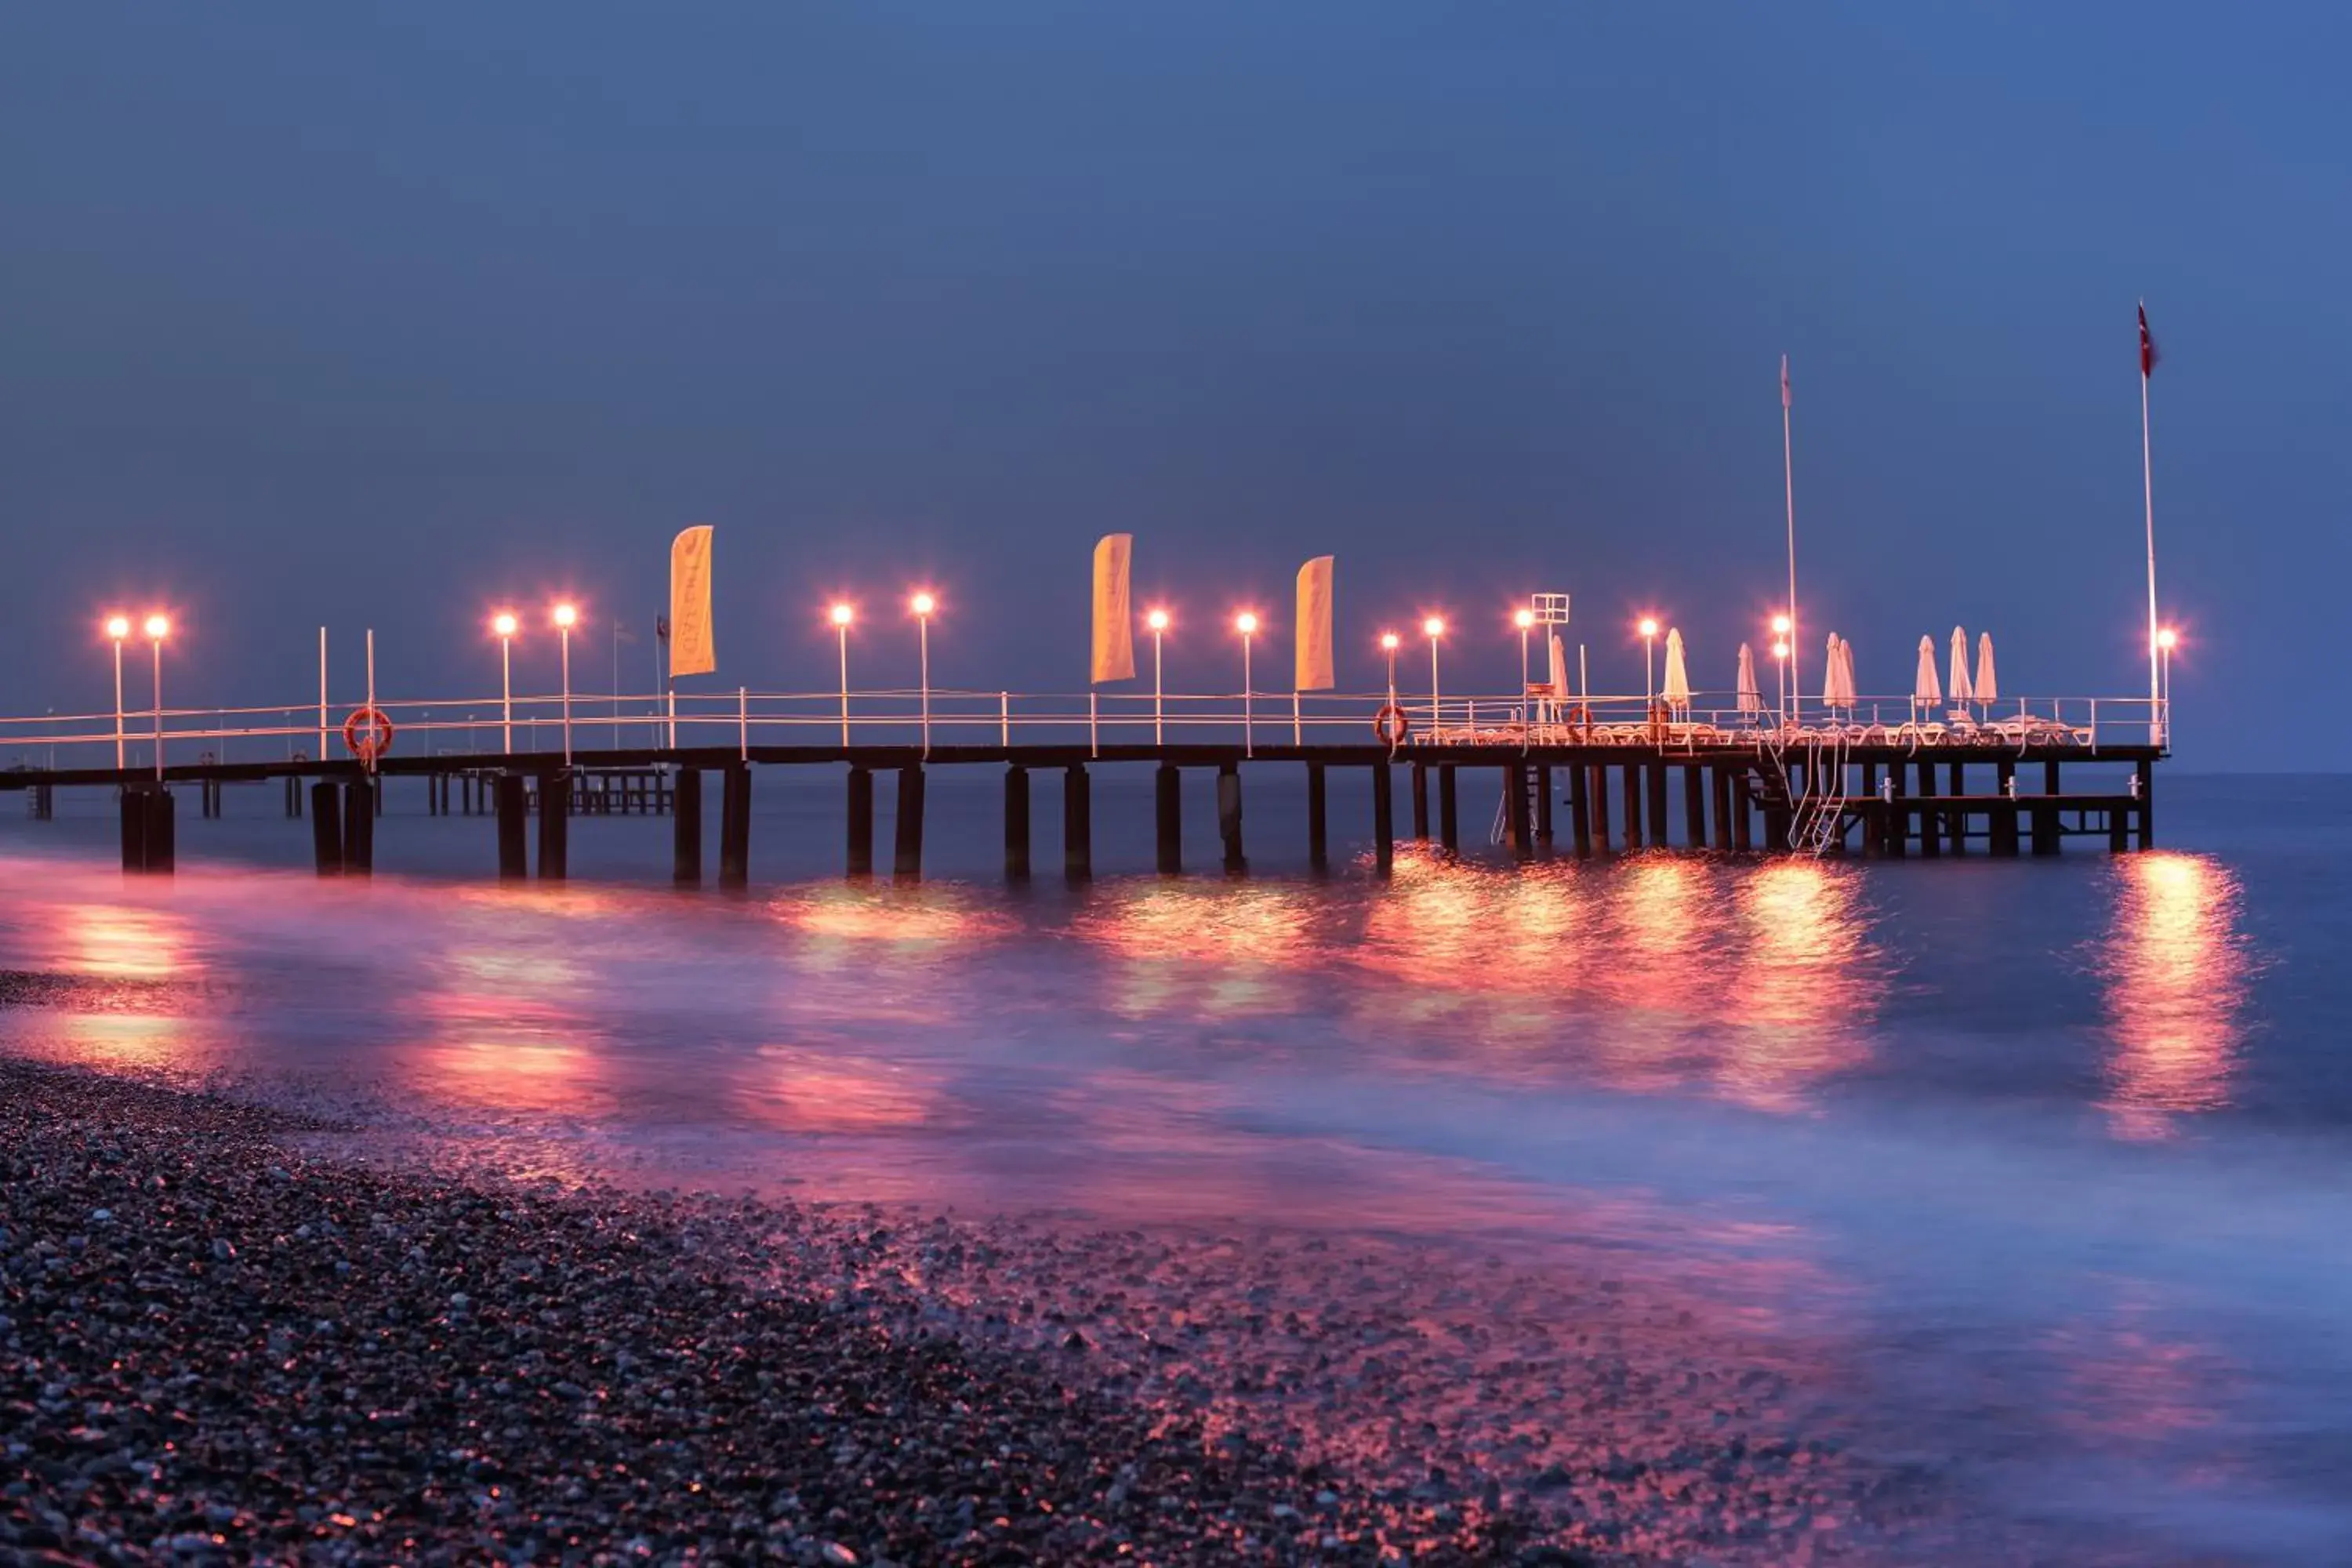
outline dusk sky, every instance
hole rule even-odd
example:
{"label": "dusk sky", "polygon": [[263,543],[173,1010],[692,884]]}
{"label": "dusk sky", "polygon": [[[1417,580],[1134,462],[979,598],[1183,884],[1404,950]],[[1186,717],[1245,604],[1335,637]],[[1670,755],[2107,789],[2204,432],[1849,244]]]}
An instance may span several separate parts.
{"label": "dusk sky", "polygon": [[[2346,648],[2352,403],[2352,15],[2336,6],[1076,5],[15,6],[0,34],[0,498],[10,556],[0,584],[0,710],[100,710],[110,700],[99,614],[168,603],[185,628],[171,654],[173,701],[301,701],[322,619],[348,655],[374,626],[387,695],[495,693],[488,610],[575,592],[587,609],[583,688],[604,689],[611,617],[648,639],[676,529],[717,524],[719,688],[825,688],[833,679],[828,600],[861,599],[860,679],[912,680],[907,589],[938,588],[935,672],[943,685],[1078,691],[1085,679],[1087,551],[1104,531],[1136,534],[1136,594],[1175,607],[1171,686],[1233,686],[1232,609],[1252,603],[1276,624],[1269,686],[1286,685],[1290,574],[1306,555],[1336,552],[1342,685],[1377,684],[1376,632],[1444,609],[1465,687],[1517,679],[1508,607],[1529,589],[1570,591],[1599,688],[1640,689],[1639,612],[1683,628],[1699,685],[1719,687],[1780,594],[1783,516],[1778,357],[1794,363],[1796,488],[1810,688],[1830,628],[1853,639],[1864,692],[1906,690],[1917,637],[1990,629],[2011,695],[2146,691],[2137,299],[2156,329],[2154,489],[2164,605],[2188,638],[2176,670],[2180,756],[2193,768],[2352,766],[2352,729],[2299,735]],[[551,633],[517,649],[522,684],[553,685]]]}

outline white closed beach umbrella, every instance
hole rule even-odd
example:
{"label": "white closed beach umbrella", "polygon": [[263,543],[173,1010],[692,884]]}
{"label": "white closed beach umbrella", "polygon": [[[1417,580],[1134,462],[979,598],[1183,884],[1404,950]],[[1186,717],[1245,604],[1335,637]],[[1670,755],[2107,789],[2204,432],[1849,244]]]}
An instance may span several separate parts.
{"label": "white closed beach umbrella", "polygon": [[1832,631],[1827,637],[1823,665],[1822,701],[1825,707],[1834,708],[1842,705],[1840,646],[1841,638]]}
{"label": "white closed beach umbrella", "polygon": [[1852,708],[1858,705],[1858,687],[1856,681],[1851,640],[1841,639],[1839,655],[1842,675],[1842,688],[1846,706]]}
{"label": "white closed beach umbrella", "polygon": [[1761,714],[1760,690],[1758,684],[1752,651],[1749,646],[1744,642],[1739,646],[1738,661],[1737,695],[1738,712],[1745,717]]}
{"label": "white closed beach umbrella", "polygon": [[1916,706],[1933,708],[1943,700],[1937,676],[1934,638],[1923,635],[1918,645],[1918,659],[1912,697]]}
{"label": "white closed beach umbrella", "polygon": [[1989,632],[1979,634],[1973,691],[1977,701],[1988,703],[1997,700],[1999,695],[1993,642]]}
{"label": "white closed beach umbrella", "polygon": [[1826,651],[1823,700],[1827,707],[1850,710],[1857,704],[1857,695],[1853,680],[1850,645],[1837,634],[1831,634]]}
{"label": "white closed beach umbrella", "polygon": [[1969,667],[1969,644],[1963,628],[1956,626],[1951,637],[1949,672],[1949,698],[1954,706],[1964,705],[1972,700],[1972,692]]}
{"label": "white closed beach umbrella", "polygon": [[1692,691],[1687,673],[1683,639],[1678,628],[1669,627],[1666,639],[1665,668],[1662,695],[1672,710],[1686,714],[1692,700]]}
{"label": "white closed beach umbrella", "polygon": [[1560,635],[1556,631],[1549,634],[1548,641],[1548,679],[1556,700],[1565,700],[1569,695],[1564,645]]}

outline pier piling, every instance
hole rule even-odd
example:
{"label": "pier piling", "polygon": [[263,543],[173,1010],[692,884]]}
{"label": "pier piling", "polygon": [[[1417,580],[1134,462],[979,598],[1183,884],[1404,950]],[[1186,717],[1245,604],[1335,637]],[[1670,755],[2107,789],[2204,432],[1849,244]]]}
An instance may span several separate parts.
{"label": "pier piling", "polygon": [[1643,809],[1642,769],[1638,763],[1627,763],[1622,769],[1622,803],[1625,819],[1623,832],[1624,847],[1628,852],[1641,850],[1645,845]]}
{"label": "pier piling", "polygon": [[724,765],[721,771],[721,839],[718,881],[721,889],[740,890],[748,885],[751,795],[751,776],[750,767],[740,761]]}
{"label": "pier piling", "polygon": [[1506,842],[1517,860],[1528,860],[1533,858],[1532,826],[1529,818],[1529,770],[1524,763],[1515,761],[1506,764],[1503,773]]}
{"label": "pier piling", "polygon": [[541,776],[540,781],[539,849],[538,875],[542,881],[568,879],[568,826],[571,811],[572,774],[566,770],[556,770]]}
{"label": "pier piling", "polygon": [[498,775],[495,787],[496,824],[499,876],[502,881],[520,881],[528,877],[526,782],[521,773],[508,772]]}
{"label": "pier piling", "polygon": [[872,876],[875,841],[873,775],[868,768],[853,765],[847,773],[845,816],[845,875],[854,880]]}
{"label": "pier piling", "polygon": [[1572,853],[1580,860],[1589,859],[1592,853],[1591,822],[1588,795],[1588,775],[1586,767],[1571,763],[1567,769]]}
{"label": "pier piling", "polygon": [[[1449,854],[1459,854],[1458,789],[1455,766],[1441,763],[1438,767],[1438,804],[1439,837],[1442,848]],[[1426,833],[1417,833],[1417,837],[1426,837]]]}
{"label": "pier piling", "polygon": [[1686,847],[1695,851],[1705,849],[1707,844],[1705,801],[1705,786],[1700,767],[1696,763],[1684,765],[1683,772]]}
{"label": "pier piling", "polygon": [[1714,848],[1718,852],[1727,853],[1732,850],[1731,803],[1732,797],[1730,773],[1727,767],[1719,764],[1711,770],[1712,778]]}
{"label": "pier piling", "polygon": [[1155,770],[1156,868],[1161,876],[1174,876],[1181,873],[1181,772],[1174,764],[1163,763]]}
{"label": "pier piling", "polygon": [[1228,760],[1221,764],[1217,779],[1217,800],[1219,826],[1223,855],[1223,868],[1228,875],[1244,874],[1247,868],[1243,834],[1243,800],[1237,763]]}
{"label": "pier piling", "polygon": [[310,814],[316,873],[322,877],[341,875],[343,866],[339,786],[331,780],[321,779],[310,784],[311,806]]}
{"label": "pier piling", "polygon": [[1371,770],[1375,867],[1376,874],[1382,877],[1391,876],[1393,867],[1393,847],[1392,770],[1386,762],[1374,763]]}
{"label": "pier piling", "polygon": [[2137,847],[2142,852],[2153,848],[2155,842],[2153,821],[2153,762],[2143,757],[2136,763],[2137,836]]}
{"label": "pier piling", "polygon": [[1417,760],[1411,765],[1411,780],[1412,836],[1415,840],[1425,843],[1430,837],[1429,797],[1426,765]]}
{"label": "pier piling", "polygon": [[676,887],[699,888],[703,876],[703,847],[701,772],[697,768],[680,768],[673,780],[673,878]]}
{"label": "pier piling", "polygon": [[1537,764],[1533,767],[1535,817],[1535,837],[1538,847],[1547,854],[1550,852],[1555,840],[1554,808],[1552,770],[1548,764]]}
{"label": "pier piling", "polygon": [[919,763],[902,765],[898,771],[895,829],[894,878],[909,881],[919,879],[921,874],[926,775],[924,768]]}
{"label": "pier piling", "polygon": [[1597,852],[1605,856],[1612,852],[1612,845],[1608,771],[1602,763],[1587,764],[1589,783],[1589,801],[1592,844]]}
{"label": "pier piling", "polygon": [[1307,820],[1309,867],[1318,873],[1328,870],[1328,816],[1325,763],[1311,761],[1307,764]]}
{"label": "pier piling", "polygon": [[1024,765],[1009,765],[1004,779],[1003,823],[1005,875],[1009,881],[1027,881],[1032,874],[1030,791],[1028,771]]}
{"label": "pier piling", "polygon": [[1646,819],[1648,841],[1655,847],[1666,847],[1671,842],[1668,816],[1667,765],[1662,761],[1653,761],[1646,765]]}
{"label": "pier piling", "polygon": [[1732,819],[1735,853],[1749,853],[1753,847],[1752,806],[1752,788],[1748,773],[1744,767],[1733,773],[1732,787],[1734,806]]}
{"label": "pier piling", "polygon": [[1087,769],[1082,763],[1066,766],[1063,802],[1065,864],[1066,878],[1073,883],[1088,880],[1092,877],[1090,780]]}
{"label": "pier piling", "polygon": [[373,778],[362,774],[344,785],[342,861],[345,874],[372,875],[373,834],[380,784]]}

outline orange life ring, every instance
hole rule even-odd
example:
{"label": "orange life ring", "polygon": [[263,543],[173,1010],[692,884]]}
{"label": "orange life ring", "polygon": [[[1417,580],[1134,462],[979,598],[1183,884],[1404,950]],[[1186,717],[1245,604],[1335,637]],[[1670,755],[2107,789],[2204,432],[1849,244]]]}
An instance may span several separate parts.
{"label": "orange life ring", "polygon": [[1568,706],[1564,717],[1564,723],[1572,728],[1587,728],[1590,723],[1589,710],[1584,703],[1579,702]]}
{"label": "orange life ring", "polygon": [[369,706],[363,706],[351,712],[342,725],[342,737],[347,749],[363,763],[371,764],[391,748],[395,732],[394,724],[381,710]]}
{"label": "orange life ring", "polygon": [[1410,732],[1409,719],[1402,709],[1392,703],[1382,707],[1376,715],[1374,721],[1375,734],[1385,743],[1392,748],[1401,745]]}

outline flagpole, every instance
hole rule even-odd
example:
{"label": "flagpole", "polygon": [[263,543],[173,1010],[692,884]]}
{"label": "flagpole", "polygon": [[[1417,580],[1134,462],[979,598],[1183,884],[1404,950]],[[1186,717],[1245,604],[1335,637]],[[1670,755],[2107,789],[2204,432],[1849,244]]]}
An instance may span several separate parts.
{"label": "flagpole", "polygon": [[1790,623],[1788,667],[1788,717],[1800,718],[1801,685],[1797,654],[1801,642],[1797,603],[1794,531],[1791,394],[1787,357],[1784,353],[1781,372],[1784,419],[1784,485],[1787,523],[1788,615]]}
{"label": "flagpole", "polygon": [[[2142,359],[2143,469],[2147,581],[2147,647],[2150,670],[2151,742],[2160,747],[2164,742],[2164,724],[2159,679],[2158,618],[2153,520],[2149,404],[2150,356],[2144,346]],[[2147,342],[2144,301],[2141,307],[2143,342]]]}

